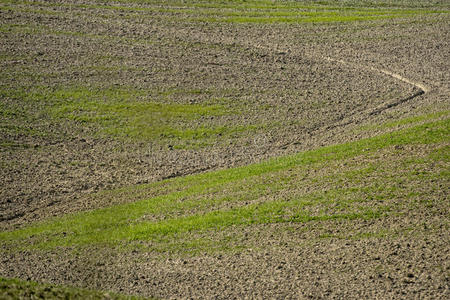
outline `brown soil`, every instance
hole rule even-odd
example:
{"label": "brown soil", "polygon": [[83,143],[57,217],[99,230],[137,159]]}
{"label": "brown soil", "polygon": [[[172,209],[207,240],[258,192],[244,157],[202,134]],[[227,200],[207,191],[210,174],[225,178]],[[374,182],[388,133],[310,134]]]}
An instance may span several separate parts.
{"label": "brown soil", "polygon": [[[443,228],[430,236],[417,222],[418,215],[411,215],[408,223],[403,219],[390,218],[380,221],[327,223],[252,226],[245,228],[234,228],[235,233],[241,233],[246,243],[256,245],[242,252],[219,254],[206,254],[184,257],[138,252],[129,253],[109,252],[102,248],[67,255],[57,251],[50,253],[23,252],[3,256],[1,276],[13,276],[25,279],[79,286],[94,289],[113,290],[117,292],[168,299],[183,298],[301,298],[417,298],[443,299],[449,296],[448,278],[445,274],[449,271],[448,231]],[[403,226],[414,226],[413,238],[402,236],[393,239],[373,238],[366,239],[318,238],[325,233],[337,234],[364,230],[402,230]]]}
{"label": "brown soil", "polygon": [[[211,95],[181,95],[172,97],[171,101],[182,103],[202,103],[213,97],[225,97],[240,104],[235,109],[244,113],[199,121],[201,125],[264,126],[260,129],[217,139],[211,146],[198,149],[172,149],[169,142],[117,140],[109,136],[98,136],[97,129],[74,122],[52,119],[45,114],[45,104],[24,103],[7,95],[2,97],[2,103],[16,111],[14,116],[6,120],[4,127],[17,126],[27,131],[2,130],[2,140],[9,145],[2,148],[1,228],[8,228],[61,213],[100,207],[111,203],[90,203],[85,195],[112,188],[156,181],[165,178],[246,164],[315,147],[360,138],[347,127],[365,123],[380,123],[397,109],[403,114],[412,114],[411,107],[420,107],[419,102],[443,101],[447,75],[441,63],[445,58],[441,47],[447,33],[441,31],[438,39],[434,33],[440,23],[414,25],[430,33],[418,37],[408,24],[399,24],[395,36],[407,36],[414,41],[414,52],[407,40],[399,45],[398,39],[381,40],[382,30],[370,24],[314,25],[249,25],[162,23],[149,19],[135,20],[124,15],[120,19],[110,10],[75,10],[69,14],[62,9],[53,8],[61,14],[49,15],[36,12],[1,11],[3,23],[19,30],[3,32],[1,50],[9,59],[1,60],[7,75],[1,81],[6,90],[29,89],[34,86],[56,89],[61,86],[126,87],[151,91],[181,87],[185,89],[218,90]],[[391,57],[413,56],[402,65],[386,60],[382,52],[394,46],[399,53]],[[115,67],[111,71],[94,69],[102,53],[109,54],[105,65]],[[391,70],[420,84],[414,85],[383,73],[384,69]],[[426,98],[421,95],[421,82],[426,82],[432,91]],[[433,46],[434,52],[427,57],[430,62],[424,63],[420,52],[429,52]],[[372,35],[378,46],[360,38]],[[10,24],[25,24],[27,29],[21,31]],[[107,22],[100,22],[99,14],[106,14]]]}
{"label": "brown soil", "polygon": [[[172,89],[178,86],[204,90],[215,88],[214,97],[222,97],[240,102],[243,113],[200,121],[207,125],[240,125],[265,124],[264,129],[238,134],[199,149],[172,149],[169,144],[119,139],[98,134],[95,128],[68,120],[56,120],[46,116],[45,104],[22,103],[8,94],[0,94],[1,105],[17,112],[12,116],[5,116],[0,133],[2,143],[0,161],[0,228],[7,230],[58,215],[112,205],[120,202],[135,201],[150,195],[143,194],[131,199],[94,197],[96,192],[127,186],[158,181],[165,178],[248,164],[269,158],[327,145],[355,140],[381,133],[353,130],[364,124],[381,124],[387,120],[448,109],[449,97],[449,56],[450,26],[447,14],[407,22],[403,19],[339,24],[245,24],[176,22],[153,14],[94,9],[60,7],[51,9],[55,14],[36,11],[0,10],[0,25],[22,24],[31,30],[0,31],[0,54],[9,58],[0,60],[3,75],[0,81],[3,90],[25,90],[33,85],[50,89],[68,85],[101,87],[119,86],[151,91]],[[417,228],[417,236],[392,239],[317,239],[324,229],[315,229],[309,224],[295,225],[267,225],[235,230],[250,230],[250,243],[258,244],[259,249],[222,255],[210,254],[169,258],[149,253],[106,253],[104,249],[77,254],[22,252],[2,255],[0,275],[166,298],[424,298],[450,298],[448,275],[449,265],[448,230],[444,227],[427,236]],[[366,224],[340,224],[338,231],[344,231],[355,225],[365,226],[373,231],[394,226],[400,221],[393,218]],[[171,101],[178,103],[207,103],[210,95],[188,95],[172,96]],[[97,71],[93,67],[103,54],[110,58],[105,64],[118,67],[109,71]],[[406,219],[412,227],[427,217],[412,215]],[[4,129],[12,125],[22,127],[32,134]],[[295,236],[286,232],[299,232]]]}

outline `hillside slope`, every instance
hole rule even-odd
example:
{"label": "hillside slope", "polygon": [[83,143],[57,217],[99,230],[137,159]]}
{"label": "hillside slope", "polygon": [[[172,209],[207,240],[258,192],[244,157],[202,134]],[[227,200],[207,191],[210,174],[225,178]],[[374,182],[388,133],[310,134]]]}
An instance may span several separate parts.
{"label": "hillside slope", "polygon": [[[0,228],[0,277],[11,278],[157,298],[446,298],[449,294],[449,103],[449,5],[444,1],[358,1],[222,1],[64,1],[60,3],[1,0],[0,5],[0,115]],[[20,295],[21,281],[2,280],[2,294]],[[25,288],[42,292],[40,286],[32,284]]]}

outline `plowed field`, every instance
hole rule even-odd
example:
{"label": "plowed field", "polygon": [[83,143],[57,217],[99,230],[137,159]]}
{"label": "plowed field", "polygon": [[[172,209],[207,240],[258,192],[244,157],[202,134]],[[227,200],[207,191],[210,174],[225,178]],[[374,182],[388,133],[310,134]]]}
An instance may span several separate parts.
{"label": "plowed field", "polygon": [[449,194],[450,6],[446,1],[216,1],[102,0],[22,1],[0,0],[0,274],[1,280],[0,298],[122,297],[126,295],[165,298],[450,298]]}

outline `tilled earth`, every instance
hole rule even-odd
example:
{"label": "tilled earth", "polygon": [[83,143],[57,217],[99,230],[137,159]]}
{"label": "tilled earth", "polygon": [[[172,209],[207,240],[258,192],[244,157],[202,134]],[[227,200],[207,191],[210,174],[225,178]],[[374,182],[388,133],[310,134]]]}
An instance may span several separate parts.
{"label": "tilled earth", "polygon": [[[394,241],[379,239],[348,240],[340,239],[316,239],[321,230],[297,225],[283,226],[268,225],[251,228],[251,240],[267,250],[251,249],[234,254],[193,256],[178,258],[163,258],[151,254],[133,253],[122,254],[106,252],[102,249],[92,249],[75,257],[65,255],[60,252],[40,254],[24,252],[16,255],[7,255],[3,259],[15,264],[7,264],[11,270],[4,268],[1,273],[22,278],[107,290],[113,289],[117,292],[162,298],[269,298],[416,298],[445,299],[449,294],[448,279],[439,266],[448,270],[449,253],[441,250],[449,247],[446,242],[447,232],[418,239],[399,238]],[[399,220],[388,220],[380,224],[358,224],[371,227],[388,226]],[[341,228],[355,226],[341,223]],[[23,266],[38,266],[29,269]]]}
{"label": "tilled earth", "polygon": [[[167,17],[164,13],[64,6],[27,8],[26,3],[0,9],[1,126],[0,189],[0,228],[7,230],[66,213],[97,208],[148,197],[105,199],[91,196],[97,192],[210,170],[234,167],[322,146],[356,140],[393,129],[357,130],[362,126],[447,109],[449,101],[449,60],[450,22],[447,14],[411,18],[345,23],[313,24],[264,24],[202,23]],[[232,297],[289,298],[325,297],[386,298],[444,298],[450,296],[448,278],[449,236],[445,226],[427,236],[418,229],[415,236],[400,236],[392,239],[316,239],[319,230],[307,225],[278,225],[248,227],[250,239],[261,248],[234,253],[169,258],[146,253],[105,253],[105,249],[91,250],[76,257],[58,252],[41,254],[22,252],[4,255],[0,264],[0,275],[113,290],[129,293],[168,298],[228,298]],[[130,138],[108,134],[98,125],[52,114],[51,107],[55,103],[47,100],[29,100],[22,96],[41,91],[53,93],[65,88],[82,86],[99,91],[107,89],[130,89],[144,95],[135,101],[204,105],[220,103],[227,110],[225,114],[195,118],[179,126],[245,128],[207,138],[207,145],[186,147],[186,141],[164,136],[160,139]],[[368,224],[338,224],[338,232],[357,225],[376,228],[396,227],[399,222],[418,224],[428,216],[418,214],[402,220],[393,218]],[[406,82],[380,71],[387,70],[404,77]],[[421,85],[428,89],[421,95]],[[300,234],[279,234],[294,231]]]}

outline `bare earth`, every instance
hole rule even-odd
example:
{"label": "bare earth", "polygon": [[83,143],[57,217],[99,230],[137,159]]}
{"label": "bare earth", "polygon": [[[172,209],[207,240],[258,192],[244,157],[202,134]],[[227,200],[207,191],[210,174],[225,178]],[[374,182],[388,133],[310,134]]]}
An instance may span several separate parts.
{"label": "bare earth", "polygon": [[[0,164],[0,229],[9,230],[54,216],[148,198],[152,193],[146,192],[132,199],[127,197],[105,198],[94,196],[98,192],[196,173],[239,166],[322,146],[353,141],[394,129],[356,130],[362,126],[447,109],[449,102],[450,21],[447,14],[410,21],[399,19],[344,23],[304,24],[269,24],[199,23],[164,19],[156,13],[115,12],[111,9],[53,8],[54,14],[22,10],[0,10],[0,26],[13,29],[0,31],[0,55],[10,58],[0,60],[2,90],[12,92],[0,94],[1,105],[15,108],[18,114],[2,116]],[[314,224],[269,224],[234,228],[226,234],[237,234],[251,247],[240,251],[186,255],[89,249],[76,253],[54,250],[46,252],[3,252],[0,261],[0,276],[11,277],[164,298],[442,298],[450,298],[449,276],[450,266],[449,230],[445,225],[426,236],[422,223],[429,215],[411,211],[404,216],[367,221]],[[232,132],[204,147],[173,147],[178,142],[170,137],[151,141],[114,138],[80,121],[49,117],[48,102],[17,102],[13,92],[39,87],[51,92],[65,85],[99,88],[128,87],[144,92],[143,99],[182,104],[207,104],[212,98],[221,100],[231,113],[191,120],[190,126],[242,126],[252,129]],[[414,234],[385,239],[317,238],[324,234],[357,233],[359,229],[400,231],[404,227],[412,227]],[[11,130],[7,126],[18,126],[37,135]],[[446,199],[449,183],[438,192]],[[448,218],[448,206],[443,208],[442,218]],[[6,25],[25,24],[28,30]],[[433,152],[425,148],[410,151]]]}

